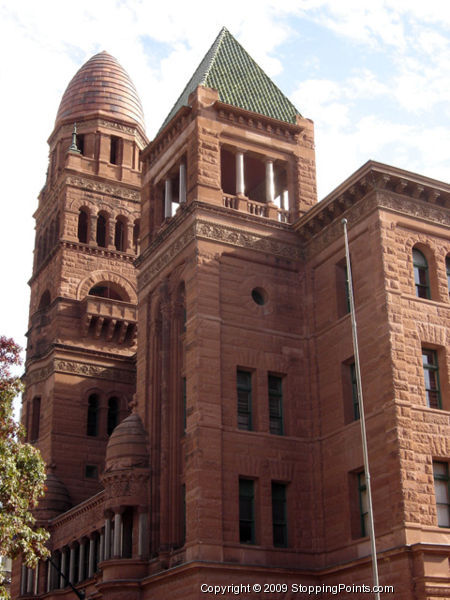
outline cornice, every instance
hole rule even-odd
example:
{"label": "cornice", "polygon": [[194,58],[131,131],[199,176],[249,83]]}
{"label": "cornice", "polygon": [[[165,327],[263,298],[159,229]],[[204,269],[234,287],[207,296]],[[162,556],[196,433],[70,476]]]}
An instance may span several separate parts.
{"label": "cornice", "polygon": [[305,128],[297,124],[292,124],[249,111],[219,101],[215,101],[214,107],[220,120],[236,125],[243,126],[251,130],[256,130],[264,134],[274,135],[288,142],[296,143],[299,135]]}
{"label": "cornice", "polygon": [[190,114],[193,108],[189,106],[183,106],[174,117],[167,125],[145,149],[142,153],[142,161],[147,161],[149,165],[153,164],[164,150],[168,147],[175,137],[178,137],[183,130],[188,126],[191,121]]}
{"label": "cornice", "polygon": [[292,227],[301,235],[307,256],[313,255],[342,235],[341,217],[346,216],[350,226],[376,208],[381,208],[446,226],[450,225],[450,185],[378,163],[369,161],[338,188],[299,219]]}

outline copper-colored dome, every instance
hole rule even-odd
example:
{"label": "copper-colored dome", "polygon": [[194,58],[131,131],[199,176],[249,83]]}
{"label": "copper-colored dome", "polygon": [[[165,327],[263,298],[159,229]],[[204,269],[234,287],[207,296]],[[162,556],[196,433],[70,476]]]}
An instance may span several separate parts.
{"label": "copper-colored dome", "polygon": [[106,464],[105,472],[132,468],[137,467],[148,466],[147,436],[141,420],[138,414],[134,413],[129,416],[116,427],[113,432],[108,443],[106,451]]}
{"label": "copper-colored dome", "polygon": [[95,55],[80,68],[69,84],[64,94],[59,107],[56,119],[56,124],[69,118],[74,121],[78,118],[97,112],[108,113],[112,117],[135,122],[144,130],[144,118],[142,106],[135,87],[127,73],[113,56],[104,51]]}
{"label": "copper-colored dome", "polygon": [[64,484],[50,471],[47,475],[45,483],[46,490],[43,498],[39,503],[37,512],[42,511],[50,512],[55,514],[59,514],[69,509],[72,505],[68,491]]}

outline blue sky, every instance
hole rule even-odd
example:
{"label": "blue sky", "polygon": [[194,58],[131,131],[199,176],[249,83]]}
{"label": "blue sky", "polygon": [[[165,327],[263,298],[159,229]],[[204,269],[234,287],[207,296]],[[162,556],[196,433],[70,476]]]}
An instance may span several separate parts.
{"label": "blue sky", "polygon": [[36,208],[38,194],[44,182],[48,156],[47,143],[62,94],[77,69],[96,52],[106,50],[117,58],[132,77],[143,102],[148,135],[151,139],[223,24],[230,31],[294,103],[302,114],[315,122],[319,200],[370,158],[449,182],[450,146],[450,5],[447,0],[339,0],[229,0],[221,4],[203,0],[154,2],[147,0],[78,0],[75,4],[53,0],[0,0],[0,19],[2,23],[0,77],[2,118],[1,164],[3,168],[2,187],[2,231],[1,242],[3,286],[0,332],[15,338],[24,345],[29,300],[27,282],[31,274],[34,235],[32,214]]}

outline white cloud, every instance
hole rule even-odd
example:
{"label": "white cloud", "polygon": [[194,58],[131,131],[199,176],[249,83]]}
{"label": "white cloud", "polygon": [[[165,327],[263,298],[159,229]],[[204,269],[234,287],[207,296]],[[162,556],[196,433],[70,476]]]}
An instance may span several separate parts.
{"label": "white cloud", "polygon": [[[142,98],[149,135],[156,131],[195,68],[223,25],[227,26],[259,64],[273,77],[282,73],[284,66],[279,53],[286,43],[310,38],[312,43],[323,44],[327,34],[336,43],[353,48],[355,61],[348,66],[343,80],[321,73],[321,63],[313,51],[299,56],[299,72],[305,73],[305,80],[291,95],[294,102],[316,125],[316,140],[321,194],[326,193],[370,157],[386,162],[399,160],[400,166],[442,178],[446,177],[450,144],[446,127],[428,119],[438,109],[449,122],[450,93],[450,10],[447,0],[370,0],[230,0],[212,5],[210,0],[151,2],[147,0],[79,0],[75,3],[41,0],[37,2],[0,0],[0,17],[2,24],[0,74],[3,142],[0,146],[0,158],[4,173],[2,192],[3,222],[8,224],[1,235],[2,255],[10,257],[2,266],[4,279],[16,293],[3,295],[0,308],[4,317],[0,331],[19,338],[25,329],[28,299],[25,281],[31,274],[33,235],[31,215],[37,204],[36,199],[44,180],[47,163],[46,139],[51,132],[59,102],[66,86],[81,64],[97,52],[105,49],[116,57],[130,74]],[[362,49],[379,59],[382,71],[374,64],[363,66],[356,61]],[[156,57],[146,53],[148,39],[160,43],[160,52]],[[400,124],[388,112],[394,106],[403,112]],[[298,77],[298,72],[288,74],[290,82]]]}

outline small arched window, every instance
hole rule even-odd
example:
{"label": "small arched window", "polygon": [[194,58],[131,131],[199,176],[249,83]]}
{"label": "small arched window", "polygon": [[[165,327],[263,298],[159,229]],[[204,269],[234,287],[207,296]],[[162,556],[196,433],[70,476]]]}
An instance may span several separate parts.
{"label": "small arched window", "polygon": [[42,295],[39,302],[38,309],[39,310],[43,310],[49,306],[51,302],[51,298],[49,290],[45,290]]}
{"label": "small arched window", "polygon": [[116,397],[111,397],[108,401],[107,427],[107,434],[110,435],[118,424],[119,410],[119,399]]}
{"label": "small arched window", "polygon": [[115,246],[118,251],[125,251],[125,224],[122,218],[117,218],[115,226]]}
{"label": "small arched window", "polygon": [[82,208],[79,213],[78,222],[78,238],[79,242],[84,243],[88,243],[88,224],[89,218],[88,214],[86,210]]}
{"label": "small arched window", "polygon": [[106,237],[107,223],[106,218],[103,214],[99,214],[97,220],[97,226],[96,239],[98,246],[102,247],[106,247]]}
{"label": "small arched window", "polygon": [[99,405],[99,398],[97,394],[91,394],[88,399],[87,425],[87,436],[97,436],[98,434]]}
{"label": "small arched window", "polygon": [[431,297],[430,292],[428,265],[427,261],[423,253],[416,248],[414,248],[412,254],[413,258],[414,280],[415,281],[416,297],[428,299]]}
{"label": "small arched window", "polygon": [[129,298],[125,291],[118,286],[114,286],[114,285],[107,282],[101,282],[92,287],[89,291],[87,295],[93,296],[115,300],[129,302]]}
{"label": "small arched window", "polygon": [[133,247],[136,255],[139,253],[140,237],[140,220],[138,219],[134,221],[133,234]]}
{"label": "small arched window", "polygon": [[41,398],[39,397],[34,397],[32,403],[32,417],[30,433],[30,441],[33,442],[37,441],[39,437],[40,422],[40,418]]}

